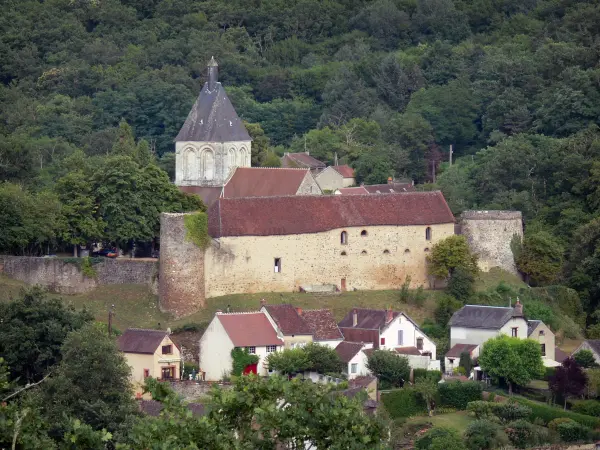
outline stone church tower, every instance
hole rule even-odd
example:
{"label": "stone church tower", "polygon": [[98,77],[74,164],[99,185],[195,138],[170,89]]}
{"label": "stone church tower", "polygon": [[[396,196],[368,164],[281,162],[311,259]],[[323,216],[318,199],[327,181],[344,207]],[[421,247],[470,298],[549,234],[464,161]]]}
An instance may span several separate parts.
{"label": "stone church tower", "polygon": [[225,183],[235,167],[251,167],[251,139],[243,123],[236,113],[222,85],[218,80],[218,65],[213,56],[208,64],[208,80],[204,85],[185,122],[175,139],[176,147],[176,176],[175,185],[182,186],[183,190],[192,192],[198,189],[184,187],[221,188]]}

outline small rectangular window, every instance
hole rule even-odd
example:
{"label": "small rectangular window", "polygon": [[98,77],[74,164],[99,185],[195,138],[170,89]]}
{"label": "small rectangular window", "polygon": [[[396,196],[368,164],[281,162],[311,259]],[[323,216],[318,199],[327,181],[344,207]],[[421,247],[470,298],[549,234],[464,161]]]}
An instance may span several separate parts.
{"label": "small rectangular window", "polygon": [[248,346],[250,347],[245,347],[248,351],[251,354],[255,354],[256,352],[256,347],[254,346]]}
{"label": "small rectangular window", "polygon": [[421,351],[422,349],[423,351],[423,345],[424,341],[423,338],[417,338],[417,349]]}
{"label": "small rectangular window", "polygon": [[352,363],[351,366],[351,373],[353,374],[357,373],[358,364],[356,363]]}
{"label": "small rectangular window", "polygon": [[150,375],[149,369],[144,369],[143,371],[143,375],[144,379],[149,377]]}
{"label": "small rectangular window", "polygon": [[518,327],[513,327],[512,330],[512,337],[518,337]]}
{"label": "small rectangular window", "polygon": [[401,346],[403,345],[403,330],[398,330],[398,345]]}
{"label": "small rectangular window", "polygon": [[277,346],[271,345],[267,346],[266,349],[267,353],[276,352],[277,348]]}
{"label": "small rectangular window", "polygon": [[274,272],[277,273],[281,273],[281,258],[274,258]]}
{"label": "small rectangular window", "polygon": [[163,355],[172,354],[172,345],[166,345],[162,346],[162,353]]}
{"label": "small rectangular window", "polygon": [[546,356],[546,346],[545,344],[541,344],[541,352],[542,356]]}
{"label": "small rectangular window", "polygon": [[544,336],[545,335],[544,330],[540,330],[539,332],[539,336]]}
{"label": "small rectangular window", "polygon": [[381,346],[385,345],[385,338],[382,337],[380,340],[380,344]]}

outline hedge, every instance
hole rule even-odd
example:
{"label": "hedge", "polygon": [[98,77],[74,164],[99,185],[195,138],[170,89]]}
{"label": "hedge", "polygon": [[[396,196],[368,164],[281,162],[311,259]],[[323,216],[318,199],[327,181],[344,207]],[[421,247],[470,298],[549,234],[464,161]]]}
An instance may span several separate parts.
{"label": "hedge", "polygon": [[386,409],[392,418],[409,417],[426,413],[427,409],[425,402],[419,394],[412,388],[405,387],[386,393],[381,393],[381,399]]}
{"label": "hedge", "polygon": [[571,401],[571,411],[573,412],[591,416],[600,417],[600,401],[594,400],[580,400],[576,401]]}
{"label": "hedge", "polygon": [[531,408],[531,413],[528,419],[533,422],[537,416],[544,421],[544,424],[547,424],[554,419],[564,417],[569,418],[580,424],[590,428],[596,428],[600,426],[600,418],[599,418],[564,410],[556,407],[531,401],[525,399],[517,398],[518,402]]}
{"label": "hedge", "polygon": [[482,386],[476,382],[464,382],[457,381],[453,382],[447,382],[438,385],[441,406],[443,406],[455,408],[459,410],[466,410],[469,402],[482,400]]}
{"label": "hedge", "polygon": [[412,370],[415,383],[419,379],[432,379],[436,382],[440,381],[442,377],[442,372],[440,371],[417,368]]}

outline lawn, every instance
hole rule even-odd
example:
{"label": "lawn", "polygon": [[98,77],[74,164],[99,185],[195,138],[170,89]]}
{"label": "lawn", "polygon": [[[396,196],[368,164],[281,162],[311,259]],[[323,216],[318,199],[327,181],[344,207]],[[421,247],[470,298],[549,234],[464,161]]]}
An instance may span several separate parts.
{"label": "lawn", "polygon": [[408,422],[421,422],[425,420],[430,422],[437,427],[443,427],[455,429],[461,434],[463,433],[466,428],[474,419],[473,417],[469,416],[466,411],[457,411],[457,412],[435,415],[431,417],[423,416],[413,417],[408,420]]}

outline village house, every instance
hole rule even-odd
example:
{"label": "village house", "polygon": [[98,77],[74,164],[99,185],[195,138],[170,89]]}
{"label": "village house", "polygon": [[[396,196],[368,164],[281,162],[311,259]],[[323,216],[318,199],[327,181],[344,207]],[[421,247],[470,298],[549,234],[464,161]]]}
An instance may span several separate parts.
{"label": "village house", "polygon": [[333,192],[340,188],[346,188],[355,184],[354,170],[349,165],[339,165],[335,166],[330,166],[318,173],[315,178],[321,189],[325,191]]}
{"label": "village house", "polygon": [[325,169],[328,166],[324,163],[311,156],[309,150],[304,152],[294,153],[284,153],[284,155],[281,159],[282,167],[291,168],[305,168],[310,169],[313,174],[316,175]]}
{"label": "village house", "polygon": [[587,339],[583,341],[580,345],[572,354],[573,355],[582,350],[587,350],[591,351],[593,355],[596,362],[600,365],[600,340]]}
{"label": "village house", "polygon": [[258,197],[282,196],[291,195],[319,195],[323,193],[309,169],[248,167],[242,167],[240,168],[235,168],[230,178],[225,182],[221,198]]}
{"label": "village house", "polygon": [[529,339],[539,341],[542,354],[543,357],[553,361],[558,361],[556,357],[555,335],[543,321],[539,320],[527,320],[528,328],[527,334]]}
{"label": "village house", "polygon": [[335,349],[339,343],[343,341],[344,338],[331,311],[327,309],[323,309],[305,310],[299,309],[302,319],[307,323],[313,334],[313,342],[317,344],[327,346]]}
{"label": "village house", "polygon": [[144,329],[128,328],[117,340],[119,350],[124,353],[127,362],[131,369],[131,379],[136,391],[140,390],[146,378],[151,377],[161,380],[178,380],[180,376],[181,353],[178,347],[171,339],[167,331]]}
{"label": "village house", "polygon": [[338,324],[346,341],[354,342],[371,343],[374,349],[392,350],[401,355],[407,357],[412,368],[423,368],[431,370],[439,370],[439,363],[436,359],[436,345],[417,325],[412,319],[402,312],[394,311],[390,309],[384,310],[353,308]]}
{"label": "village house", "polygon": [[206,381],[216,381],[230,375],[233,362],[231,351],[235,348],[247,349],[250,354],[258,355],[259,359],[257,364],[246,368],[246,372],[265,376],[269,373],[265,360],[270,353],[281,350],[284,345],[284,340],[278,336],[267,315],[263,312],[231,313],[225,313],[217,311],[201,338],[199,356],[200,369],[204,372]]}
{"label": "village house", "polygon": [[368,357],[365,351],[373,348],[373,344],[369,342],[370,343],[342,341],[335,348],[336,352],[345,366],[343,372],[347,377],[349,381],[357,377],[369,375],[371,373],[367,367]]}
{"label": "village house", "polygon": [[360,187],[356,187],[340,188],[335,190],[334,193],[336,195],[364,195],[369,194],[369,190],[368,192],[364,187],[365,186],[358,186]]}

